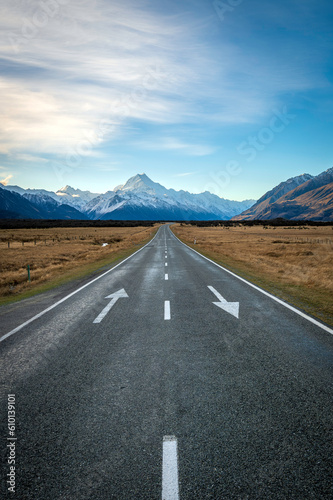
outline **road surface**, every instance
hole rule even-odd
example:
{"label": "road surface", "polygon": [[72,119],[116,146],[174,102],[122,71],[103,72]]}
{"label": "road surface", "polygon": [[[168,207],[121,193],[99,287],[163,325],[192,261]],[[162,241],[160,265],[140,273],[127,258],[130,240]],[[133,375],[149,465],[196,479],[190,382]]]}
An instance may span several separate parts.
{"label": "road surface", "polygon": [[[168,225],[163,225],[150,243],[107,273],[67,294],[27,301],[0,309],[1,331],[1,405],[3,448],[2,498],[45,500],[102,499],[146,500],[255,499],[332,499],[332,389],[333,331],[315,323],[202,257],[175,238]],[[8,399],[11,405],[12,435],[7,427]],[[6,477],[14,483],[15,493],[9,491]],[[9,460],[15,460],[15,470],[10,470]]]}

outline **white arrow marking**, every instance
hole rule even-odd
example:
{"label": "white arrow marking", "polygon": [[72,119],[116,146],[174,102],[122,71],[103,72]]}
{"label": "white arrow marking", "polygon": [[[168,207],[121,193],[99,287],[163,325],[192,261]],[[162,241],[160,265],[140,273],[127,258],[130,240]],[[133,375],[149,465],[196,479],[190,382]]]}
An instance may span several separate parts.
{"label": "white arrow marking", "polygon": [[213,302],[213,304],[219,307],[232,315],[238,319],[239,317],[239,302],[228,302],[224,299],[220,293],[215,290],[212,286],[208,286],[208,287],[215,295],[219,300],[219,302]]}
{"label": "white arrow marking", "polygon": [[112,299],[109,303],[102,311],[93,322],[94,323],[100,323],[113,306],[118,300],[120,298],[128,298],[128,295],[124,289],[122,289],[104,298],[108,299]]}

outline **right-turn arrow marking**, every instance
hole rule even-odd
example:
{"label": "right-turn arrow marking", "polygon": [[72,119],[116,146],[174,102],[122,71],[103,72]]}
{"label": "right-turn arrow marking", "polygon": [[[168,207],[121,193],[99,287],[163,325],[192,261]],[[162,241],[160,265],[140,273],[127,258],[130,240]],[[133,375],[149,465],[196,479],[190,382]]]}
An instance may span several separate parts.
{"label": "right-turn arrow marking", "polygon": [[215,295],[219,300],[219,302],[213,302],[213,304],[217,306],[232,315],[238,319],[239,317],[239,302],[229,302],[224,299],[220,293],[215,290],[212,286],[208,286],[212,293],[216,294]]}

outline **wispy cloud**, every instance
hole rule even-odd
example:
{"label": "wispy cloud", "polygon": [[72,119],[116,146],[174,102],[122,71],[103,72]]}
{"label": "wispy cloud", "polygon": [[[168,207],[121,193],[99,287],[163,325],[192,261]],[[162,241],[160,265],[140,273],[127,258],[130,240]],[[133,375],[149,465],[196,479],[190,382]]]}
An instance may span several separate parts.
{"label": "wispy cloud", "polygon": [[154,150],[159,151],[164,150],[181,152],[183,154],[191,156],[206,156],[211,154],[215,152],[216,148],[212,146],[203,144],[196,144],[183,142],[176,138],[170,137],[165,137],[157,140],[153,138],[150,140],[139,141],[135,143],[134,142],[135,146],[148,150]]}
{"label": "wispy cloud", "polygon": [[20,160],[25,162],[42,163],[47,163],[49,160],[40,156],[38,156],[30,154],[19,154],[15,155],[15,157],[16,160]]}
{"label": "wispy cloud", "polygon": [[[10,1],[0,0],[2,15],[0,26],[4,35],[0,46],[3,70],[0,82],[0,106],[2,113],[0,128],[0,154],[21,154],[21,160],[50,154],[63,156],[88,138],[93,146],[85,155],[95,156],[97,148],[107,142],[129,140],[130,130],[126,125],[131,122],[156,125],[201,124],[216,126],[235,125],[260,121],[270,110],[282,94],[326,86],[325,80],[303,59],[304,49],[299,43],[286,40],[277,45],[273,60],[270,47],[257,47],[255,35],[253,46],[240,48],[234,36],[228,36],[226,26],[218,26],[220,33],[218,47],[206,42],[204,23],[198,28],[190,17],[163,14],[156,9],[154,13],[144,1],[112,0],[52,2],[59,7],[54,15],[49,15],[44,26],[36,27],[36,9],[41,7],[34,2]],[[171,138],[161,138],[153,145],[141,143],[141,147],[175,151],[191,156],[207,156],[215,151],[214,146],[187,143]],[[245,10],[242,26],[249,31],[254,27],[247,19]],[[287,21],[278,8],[280,24]],[[25,40],[15,46],[15,39]]]}
{"label": "wispy cloud", "polygon": [[184,177],[188,176],[195,175],[196,172],[186,172],[182,173],[178,173],[173,176],[175,177]]}
{"label": "wispy cloud", "polygon": [[5,186],[9,183],[10,179],[14,176],[12,175],[8,175],[5,179],[1,180],[0,183],[1,184]]}

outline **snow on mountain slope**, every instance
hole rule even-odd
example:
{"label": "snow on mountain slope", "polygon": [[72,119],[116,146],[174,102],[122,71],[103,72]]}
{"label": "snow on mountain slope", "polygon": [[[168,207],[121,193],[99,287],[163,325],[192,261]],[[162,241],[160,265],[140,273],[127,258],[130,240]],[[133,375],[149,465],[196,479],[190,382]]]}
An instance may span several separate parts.
{"label": "snow on mountain slope", "polygon": [[67,204],[61,203],[49,196],[44,194],[31,194],[26,192],[21,196],[28,200],[40,210],[43,218],[50,219],[69,219],[82,220],[87,219],[87,216],[75,208]]}
{"label": "snow on mountain slope", "polygon": [[75,189],[70,186],[66,185],[66,186],[60,189],[55,193],[59,202],[68,204],[80,210],[84,208],[86,204],[99,195],[99,193],[92,193],[89,191],[82,191],[78,189]]}
{"label": "snow on mountain slope", "polygon": [[26,199],[17,192],[13,191],[0,184],[0,218],[9,219],[42,219],[43,216],[39,208]]}
{"label": "snow on mountain slope", "polygon": [[[184,190],[178,191],[166,188],[160,184],[153,181],[145,174],[138,174],[128,179],[125,184],[117,186],[111,191],[101,194],[75,189],[68,185],[55,192],[37,189],[23,189],[18,186],[6,186],[5,188],[20,194],[39,206],[48,205],[47,213],[50,213],[51,205],[50,198],[63,205],[72,207],[85,214],[91,219],[101,219],[172,220],[200,220],[229,219],[250,207],[256,200],[246,200],[241,202],[226,200],[208,192],[197,194],[192,194]],[[73,218],[77,218],[77,214],[73,213]]]}
{"label": "snow on mountain slope", "polygon": [[174,219],[181,220],[196,220],[228,219],[252,205],[255,200],[248,200],[241,202],[226,200],[207,192],[195,195],[185,191],[176,191],[172,189],[168,189],[153,181],[145,174],[137,174],[122,185],[92,200],[85,206],[85,210],[89,217],[96,219],[101,218],[106,219],[119,218],[123,219],[126,213],[131,218],[139,219],[144,218],[164,220]]}
{"label": "snow on mountain slope", "polygon": [[15,192],[21,195],[27,194],[32,195],[37,195],[43,197],[43,196],[47,196],[52,198],[57,201],[57,197],[55,193],[51,191],[49,191],[42,189],[24,189],[20,187],[15,185],[16,186],[6,185],[8,186],[3,186],[4,188],[9,190],[10,191]]}

